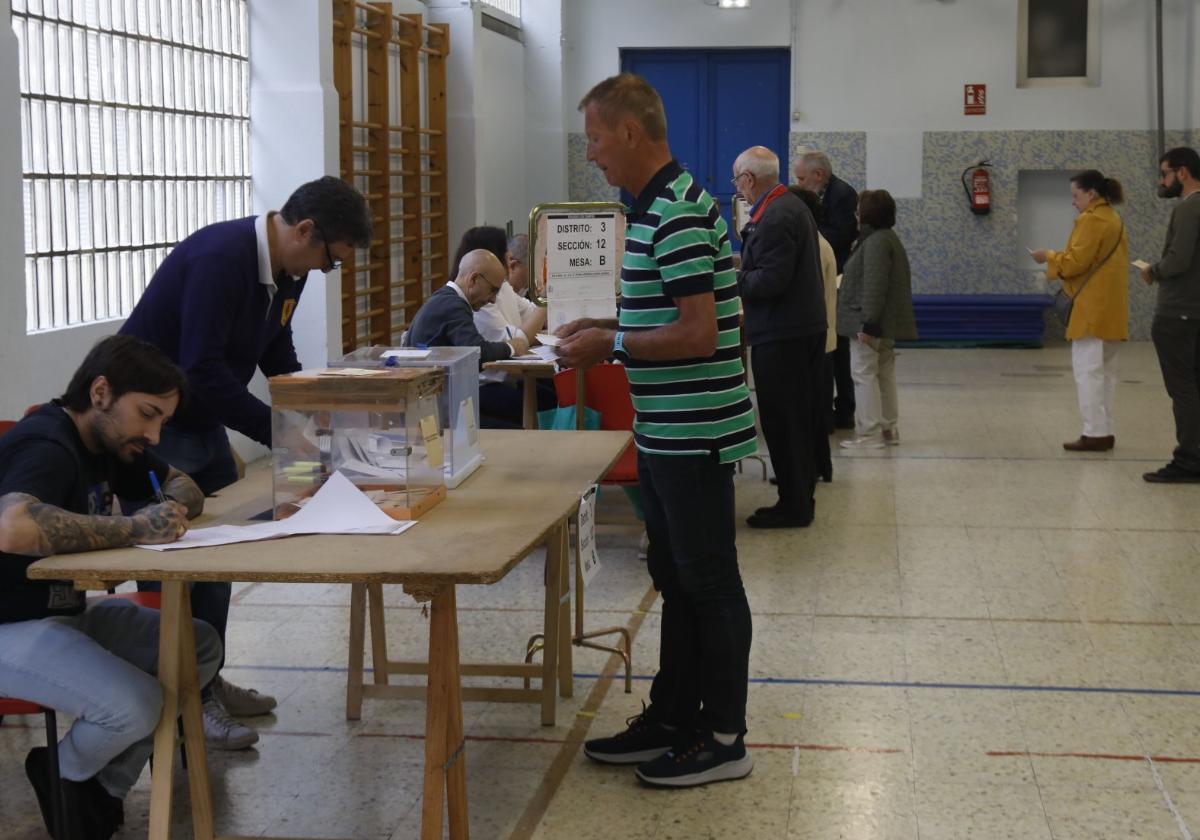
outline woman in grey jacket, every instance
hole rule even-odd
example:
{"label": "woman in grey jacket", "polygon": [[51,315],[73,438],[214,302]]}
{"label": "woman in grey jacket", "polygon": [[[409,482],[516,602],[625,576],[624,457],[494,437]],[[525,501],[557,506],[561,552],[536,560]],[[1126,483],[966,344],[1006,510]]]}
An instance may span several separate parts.
{"label": "woman in grey jacket", "polygon": [[860,235],[850,256],[845,264],[837,311],[837,333],[851,338],[851,368],[855,389],[856,411],[856,437],[840,442],[844,449],[876,449],[899,444],[898,411],[894,362],[894,341],[916,339],[917,333],[912,301],[910,267],[905,249],[894,231],[896,206],[893,197],[885,190],[863,190],[859,199]]}

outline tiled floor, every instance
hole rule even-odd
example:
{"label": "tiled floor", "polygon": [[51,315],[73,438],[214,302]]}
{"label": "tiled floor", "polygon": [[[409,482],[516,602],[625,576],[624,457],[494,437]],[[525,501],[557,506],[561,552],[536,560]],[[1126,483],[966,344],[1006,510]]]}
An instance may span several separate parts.
{"label": "tiled floor", "polygon": [[[1135,343],[1122,350],[1116,450],[1107,454],[1068,455],[1059,444],[1079,434],[1068,350],[902,350],[899,359],[903,446],[836,458],[834,483],[818,489],[818,523],[808,531],[740,532],[738,545],[756,622],[748,708],[757,769],[746,781],[673,794],[641,789],[630,771],[593,766],[578,753],[578,739],[618,728],[645,697],[657,652],[657,605],[639,615],[649,582],[635,555],[638,530],[618,524],[601,528],[602,571],[589,591],[588,624],[637,624],[634,697],[595,677],[608,664],[605,654],[577,650],[575,696],[561,705],[558,727],[542,728],[532,706],[466,705],[472,837],[479,838],[815,838],[1055,838],[1188,838],[1200,823],[1200,486],[1147,486],[1139,475],[1166,462],[1173,442],[1170,410],[1150,346]],[[221,833],[412,838],[419,823],[422,704],[368,701],[361,722],[343,719],[348,592],[345,587],[257,586],[239,587],[230,633],[230,679],[278,695],[278,716],[260,722],[263,738],[256,751],[211,756]],[[535,557],[498,586],[461,591],[461,646],[469,659],[514,658],[541,619],[541,564]],[[8,720],[0,731],[0,811],[4,837],[40,837],[36,809],[20,761],[40,731]],[[427,637],[421,612],[398,590],[387,592],[392,649],[418,656]],[[752,463],[737,480],[740,517],[770,500],[772,491]],[[128,802],[126,837],[144,836],[149,792],[145,777]],[[620,494],[606,494],[611,514],[628,513]],[[176,820],[188,837],[184,807]]]}

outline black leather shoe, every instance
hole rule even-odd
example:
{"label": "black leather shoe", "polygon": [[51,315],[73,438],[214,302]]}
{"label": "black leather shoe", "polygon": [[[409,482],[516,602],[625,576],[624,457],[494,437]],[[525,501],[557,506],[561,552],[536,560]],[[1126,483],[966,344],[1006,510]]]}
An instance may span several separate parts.
{"label": "black leather shoe", "polygon": [[1172,462],[1156,471],[1144,473],[1143,478],[1146,482],[1155,483],[1200,483],[1200,472],[1185,469]]}
{"label": "black leather shoe", "polygon": [[811,512],[806,515],[792,512],[781,511],[777,508],[762,508],[746,519],[748,525],[753,528],[767,529],[772,528],[795,528],[808,527],[813,521],[815,515]]}

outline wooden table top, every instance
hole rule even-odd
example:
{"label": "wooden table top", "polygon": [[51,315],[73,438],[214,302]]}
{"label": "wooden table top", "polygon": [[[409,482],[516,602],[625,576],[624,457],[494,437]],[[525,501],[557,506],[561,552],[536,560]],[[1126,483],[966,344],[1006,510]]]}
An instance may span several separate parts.
{"label": "wooden table top", "polygon": [[511,359],[488,362],[483,365],[484,369],[498,370],[508,374],[525,375],[553,376],[556,372],[556,366],[555,362],[531,359]]}
{"label": "wooden table top", "polygon": [[[610,470],[632,438],[627,431],[533,431],[483,430],[479,433],[486,462],[469,478],[420,519],[417,525],[397,536],[312,535],[216,547],[163,552],[128,548],[47,557],[28,567],[29,578],[71,580],[90,589],[101,583],[130,580],[251,581],[327,583],[369,582],[403,583],[422,588],[453,584],[486,584],[498,581],[545,539],[546,533],[574,511],[583,492]],[[195,522],[197,526],[246,523],[249,517],[271,508],[270,470],[259,468],[206,502],[206,513]]]}

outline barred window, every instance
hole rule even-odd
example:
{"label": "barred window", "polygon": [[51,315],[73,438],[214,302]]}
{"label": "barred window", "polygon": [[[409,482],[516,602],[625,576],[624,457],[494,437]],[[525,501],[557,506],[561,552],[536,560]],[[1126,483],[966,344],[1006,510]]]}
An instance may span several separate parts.
{"label": "barred window", "polygon": [[481,0],[482,5],[486,7],[491,7],[509,15],[519,21],[521,17],[521,0]]}
{"label": "barred window", "polygon": [[203,225],[248,215],[250,204],[249,95],[247,0],[11,0],[12,22],[19,45],[27,330],[33,332],[128,316],[156,268],[175,244]]}

